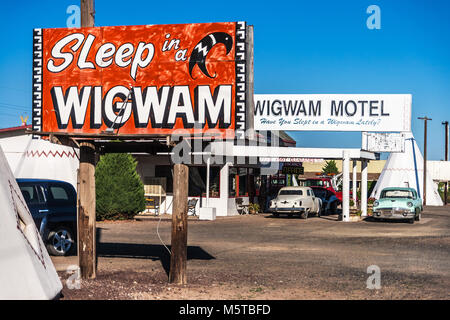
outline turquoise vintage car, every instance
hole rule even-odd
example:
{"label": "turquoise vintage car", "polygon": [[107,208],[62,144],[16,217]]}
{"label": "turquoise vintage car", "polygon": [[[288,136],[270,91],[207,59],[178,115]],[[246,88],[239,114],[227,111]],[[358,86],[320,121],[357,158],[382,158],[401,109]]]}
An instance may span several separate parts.
{"label": "turquoise vintage car", "polygon": [[402,187],[391,187],[387,188],[384,188],[381,192],[378,200],[374,201],[373,208],[373,218],[378,219],[405,219],[412,223],[421,219],[421,213],[423,210],[422,200],[415,189]]}

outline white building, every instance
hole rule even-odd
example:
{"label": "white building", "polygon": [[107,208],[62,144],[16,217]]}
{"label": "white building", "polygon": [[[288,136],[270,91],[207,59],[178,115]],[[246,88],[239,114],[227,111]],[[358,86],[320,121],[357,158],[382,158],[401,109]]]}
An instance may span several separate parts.
{"label": "white building", "polygon": [[[77,172],[79,165],[79,149],[56,144],[42,139],[32,139],[31,135],[26,133],[26,130],[31,129],[31,125],[0,129],[0,143],[16,178],[31,178],[60,180],[70,182],[77,190]],[[242,198],[243,204],[255,201],[261,185],[261,180],[259,172],[260,165],[256,163],[252,164],[234,164],[234,160],[219,165],[211,164],[210,171],[209,196],[209,207],[216,207],[216,216],[223,216],[237,215],[236,198]],[[134,153],[133,155],[138,162],[137,171],[147,189],[153,189],[149,186],[157,184],[162,184],[161,201],[158,212],[171,214],[173,196],[172,163],[169,155],[151,155],[147,153]],[[190,165],[189,176],[189,199],[198,199],[195,212],[199,214],[200,208],[206,206],[206,164]],[[295,146],[295,141],[282,131],[280,135],[279,145],[286,147]],[[153,198],[159,203],[159,198],[155,192]]]}

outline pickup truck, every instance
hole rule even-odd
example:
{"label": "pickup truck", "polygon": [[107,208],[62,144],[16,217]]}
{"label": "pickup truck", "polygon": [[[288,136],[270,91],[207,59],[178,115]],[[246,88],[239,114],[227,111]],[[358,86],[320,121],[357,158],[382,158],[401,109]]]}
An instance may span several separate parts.
{"label": "pickup truck", "polygon": [[55,180],[33,179],[17,179],[18,184],[41,236],[48,250],[51,255],[62,256],[68,255],[73,252],[76,244],[77,222],[76,192],[73,186],[69,183]]}
{"label": "pickup truck", "polygon": [[327,207],[328,207],[326,211],[332,214],[337,214],[337,208],[342,202],[342,191],[338,191],[338,185],[340,182],[340,178],[343,174],[339,174],[331,177],[329,176],[320,176],[313,178],[306,179],[300,182],[302,185],[310,187],[316,192],[317,189],[318,193],[323,193],[321,189],[327,189]]}

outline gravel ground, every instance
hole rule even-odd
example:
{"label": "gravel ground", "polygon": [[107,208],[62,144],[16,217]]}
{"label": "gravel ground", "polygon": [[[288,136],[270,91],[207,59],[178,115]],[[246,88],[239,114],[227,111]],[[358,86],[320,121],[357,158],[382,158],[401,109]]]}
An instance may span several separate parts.
{"label": "gravel ground", "polygon": [[[327,299],[450,299],[450,206],[437,208],[427,207],[422,215],[423,220],[412,225],[400,222],[380,222],[366,221],[347,223],[337,221],[337,216],[312,217],[306,220],[283,217],[275,218],[269,214],[250,215],[220,218],[214,221],[202,221],[190,220],[188,224],[188,240],[187,285],[173,285],[168,283],[169,254],[157,236],[158,223],[160,236],[166,245],[170,244],[171,220],[158,221],[154,219],[120,222],[102,222],[97,224],[99,234],[98,255],[98,277],[94,280],[82,280],[79,290],[63,288],[64,299],[146,299],[155,300],[182,299],[195,300],[268,299],[272,300]],[[381,273],[381,289],[366,289],[368,276],[367,268],[372,265],[379,266]],[[77,257],[53,257],[57,268],[75,262]],[[70,276],[67,272],[59,271],[60,276],[64,280]]]}

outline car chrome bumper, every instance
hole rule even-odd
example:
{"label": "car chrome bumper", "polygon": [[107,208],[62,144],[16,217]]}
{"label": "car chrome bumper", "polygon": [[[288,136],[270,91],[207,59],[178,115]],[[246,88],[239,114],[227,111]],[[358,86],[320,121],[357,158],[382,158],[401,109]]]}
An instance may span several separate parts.
{"label": "car chrome bumper", "polygon": [[285,208],[269,208],[270,212],[275,213],[301,213],[306,211],[307,210],[303,207],[289,207]]}
{"label": "car chrome bumper", "polygon": [[391,208],[387,209],[382,209],[376,210],[376,208],[373,212],[373,218],[388,219],[410,219],[415,217],[415,212],[411,212],[411,211],[407,209],[397,208]]}

